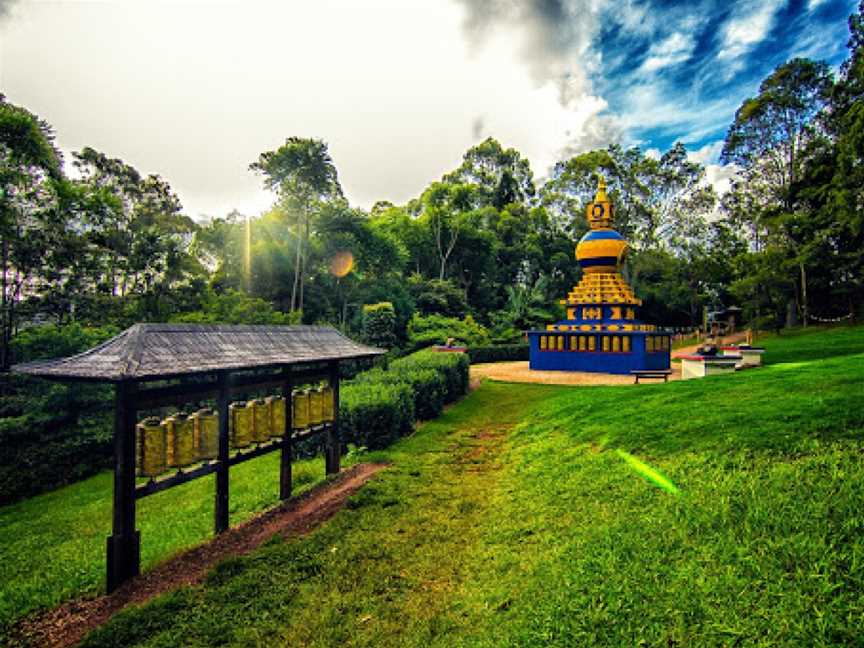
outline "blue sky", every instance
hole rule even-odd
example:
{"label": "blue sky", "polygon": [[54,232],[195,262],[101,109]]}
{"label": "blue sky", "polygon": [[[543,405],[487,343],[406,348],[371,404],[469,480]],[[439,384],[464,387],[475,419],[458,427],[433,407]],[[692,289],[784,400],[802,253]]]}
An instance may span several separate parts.
{"label": "blue sky", "polygon": [[780,64],[794,57],[806,57],[824,60],[836,66],[846,58],[847,18],[854,8],[852,3],[833,0],[818,3],[796,0],[791,2],[767,2],[730,4],[718,2],[690,3],[653,3],[641,25],[644,29],[632,29],[618,21],[605,24],[595,39],[595,46],[603,55],[603,73],[596,90],[608,100],[611,109],[625,116],[628,136],[649,146],[664,150],[679,139],[694,150],[722,139],[735,111],[745,97],[755,95],[761,80]]}
{"label": "blue sky", "polygon": [[172,1],[0,0],[0,89],[11,102],[27,107],[53,125],[66,156],[88,145],[169,180],[191,217],[221,216],[233,208],[255,215],[274,201],[247,167],[263,151],[276,148],[289,136],[316,137],[327,142],[351,203],[368,208],[379,198],[402,204],[459,164],[464,151],[490,135],[525,154],[540,180],[558,160],[617,141],[658,154],[680,139],[707,168],[709,179],[720,188],[731,171],[716,165],[723,137],[739,105],[777,65],[797,55],[825,60],[836,67],[847,55],[847,18],[857,7],[851,0],[735,2],[678,2],[609,0],[318,0],[314,2],[270,2],[263,0],[185,0]]}

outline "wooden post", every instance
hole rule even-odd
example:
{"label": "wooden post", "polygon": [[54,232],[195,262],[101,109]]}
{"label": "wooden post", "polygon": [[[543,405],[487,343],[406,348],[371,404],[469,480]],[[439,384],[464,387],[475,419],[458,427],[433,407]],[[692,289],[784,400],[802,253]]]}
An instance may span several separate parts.
{"label": "wooden post", "polygon": [[293,387],[290,368],[287,371],[287,378],[282,387],[282,396],[285,401],[285,434],[282,439],[280,458],[280,499],[285,500],[291,496],[292,488],[292,459],[293,449],[292,444],[293,408],[292,399]]}
{"label": "wooden post", "polygon": [[329,383],[332,390],[333,402],[333,421],[328,427],[326,434],[325,465],[326,474],[337,474],[340,470],[341,441],[339,433],[339,362],[333,362],[330,367]]}
{"label": "wooden post", "polygon": [[109,593],[114,591],[122,584],[140,573],[140,534],[135,528],[135,437],[136,409],[134,400],[137,389],[135,383],[121,381],[115,387],[114,460],[114,480],[112,534],[107,540],[107,581],[106,588]]}
{"label": "wooden post", "polygon": [[218,375],[219,390],[217,403],[219,422],[218,450],[217,455],[218,466],[216,473],[216,484],[214,526],[215,533],[219,534],[227,530],[229,525],[229,389],[227,372],[221,371]]}

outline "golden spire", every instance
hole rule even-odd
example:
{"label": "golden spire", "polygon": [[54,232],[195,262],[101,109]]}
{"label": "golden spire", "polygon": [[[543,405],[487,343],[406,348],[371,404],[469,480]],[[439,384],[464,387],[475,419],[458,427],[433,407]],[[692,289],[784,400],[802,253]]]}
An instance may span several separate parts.
{"label": "golden spire", "polygon": [[591,229],[606,229],[611,228],[613,217],[613,207],[606,192],[606,183],[603,177],[599,175],[597,190],[594,200],[587,205],[586,212],[586,218]]}
{"label": "golden spire", "polygon": [[607,185],[603,176],[599,176],[597,190],[595,195],[594,202],[609,202],[606,192]]}

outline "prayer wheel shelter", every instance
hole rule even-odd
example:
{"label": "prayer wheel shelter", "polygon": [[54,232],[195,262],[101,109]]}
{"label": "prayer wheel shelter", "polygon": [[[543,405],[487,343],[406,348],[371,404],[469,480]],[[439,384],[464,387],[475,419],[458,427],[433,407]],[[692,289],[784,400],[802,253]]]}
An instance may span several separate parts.
{"label": "prayer wheel shelter", "polygon": [[[229,527],[229,467],[276,450],[281,451],[279,492],[283,500],[291,496],[292,445],[299,440],[320,435],[323,439],[326,474],[338,473],[340,460],[339,411],[339,368],[342,361],[375,357],[385,351],[356,343],[330,327],[168,324],[137,324],[98,346],[75,356],[14,365],[11,371],[52,380],[109,383],[114,384],[114,483],[112,533],[107,540],[107,591],[112,591],[140,572],[140,534],[136,527],[136,500],[211,473],[216,474],[215,533],[221,533]],[[166,406],[215,401],[215,413],[201,415],[194,425],[174,422],[138,425],[139,413]],[[169,458],[158,465],[177,471],[167,476],[158,475],[151,461],[142,479],[136,479],[136,462],[140,475],[143,465],[142,454],[161,448]],[[247,407],[229,406],[232,394],[269,390],[278,394],[263,401],[254,401]],[[244,425],[257,431],[242,442],[238,433]],[[294,388],[318,381],[325,385],[310,392]],[[248,408],[249,414],[244,420],[239,416]],[[209,445],[202,439],[210,434]]]}

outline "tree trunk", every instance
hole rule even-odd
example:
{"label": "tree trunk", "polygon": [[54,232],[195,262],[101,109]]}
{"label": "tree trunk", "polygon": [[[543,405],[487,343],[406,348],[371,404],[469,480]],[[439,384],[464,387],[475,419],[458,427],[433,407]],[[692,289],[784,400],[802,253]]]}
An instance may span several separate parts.
{"label": "tree trunk", "polygon": [[807,279],[805,265],[801,261],[800,266],[801,294],[801,304],[803,324],[805,328],[808,326],[808,320],[809,316],[808,307],[807,284]]}
{"label": "tree trunk", "polygon": [[290,312],[294,312],[296,308],[296,301],[300,270],[301,250],[302,241],[298,230],[297,244],[297,248],[295,260],[294,277],[292,288],[292,292],[290,308]]}

